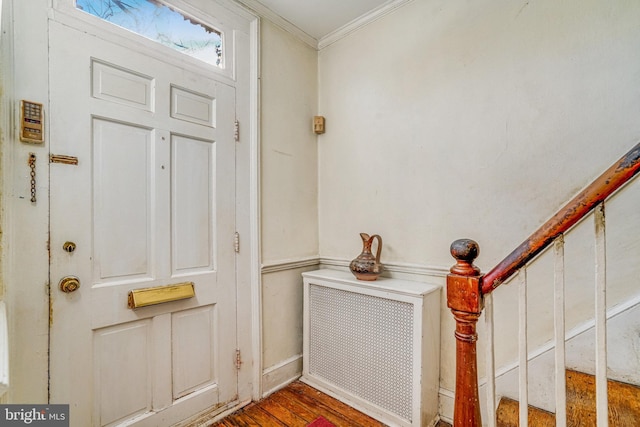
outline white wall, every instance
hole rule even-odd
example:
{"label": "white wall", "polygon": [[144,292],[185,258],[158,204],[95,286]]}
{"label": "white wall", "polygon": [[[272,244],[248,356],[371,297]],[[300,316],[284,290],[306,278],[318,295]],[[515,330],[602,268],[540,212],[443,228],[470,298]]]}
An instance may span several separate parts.
{"label": "white wall", "polygon": [[[0,69],[5,70],[5,64],[10,63],[7,46],[9,39],[4,33],[8,27],[8,12],[4,10],[8,8],[8,2],[3,2],[0,0]],[[0,192],[0,298],[1,304],[4,304],[4,273],[6,263],[3,256],[3,250],[6,245],[4,236],[5,222],[5,214],[4,210],[5,202],[4,192]],[[4,96],[0,98],[0,153],[4,152],[2,149],[9,136],[8,130],[10,127],[11,120],[10,109],[10,103]],[[9,381],[8,352],[8,348],[0,349],[0,354],[3,354],[5,363],[0,366],[0,376],[4,380],[0,386],[0,403],[7,403],[7,396],[5,387]],[[7,73],[0,73],[0,86],[5,94],[7,90],[7,82],[8,78]],[[0,169],[6,169],[5,157],[0,154]],[[4,318],[0,318],[0,327],[7,327],[7,320],[5,315]],[[0,188],[4,188],[4,177],[0,176]],[[6,314],[6,309],[1,312]]]}
{"label": "white wall", "polygon": [[[468,237],[479,241],[481,249],[477,265],[488,271],[584,186],[640,140],[640,9],[639,1],[553,1],[521,2],[489,0],[474,1],[415,0],[319,52],[319,113],[327,117],[327,132],[319,137],[319,229],[321,257],[349,260],[360,252],[359,232],[378,233],[384,238],[383,262],[449,267],[453,264],[448,245],[457,238]],[[442,387],[453,390],[453,323],[443,306]]]}
{"label": "white wall", "polygon": [[312,120],[317,110],[317,54],[315,50],[264,19],[261,34],[261,151],[262,259],[264,264],[307,256],[318,256],[317,214],[317,148],[316,137],[312,130]]}
{"label": "white wall", "polygon": [[261,228],[263,274],[262,279],[262,318],[263,392],[267,393],[300,375],[302,368],[302,271],[314,269],[318,259],[317,190],[317,143],[311,127],[313,116],[317,114],[317,52],[290,34],[264,19],[261,28]]}
{"label": "white wall", "polygon": [[[48,151],[46,147],[20,143],[11,125],[17,122],[15,115],[21,98],[47,104],[48,80],[48,69],[42,65],[47,56],[48,45],[46,37],[48,0],[35,0],[25,8],[23,2],[4,2],[5,9],[3,19],[7,18],[3,24],[2,59],[3,86],[2,91],[2,107],[12,110],[4,113],[9,115],[8,122],[3,116],[2,167],[2,261],[9,330],[10,387],[7,398],[12,403],[47,403],[48,359],[48,336],[49,316],[47,287],[49,282],[48,265]],[[30,152],[36,154],[36,179],[37,203],[30,202],[30,180],[28,160]],[[45,114],[45,129],[50,118]],[[18,221],[22,221],[23,227],[17,227]],[[29,32],[19,31],[24,28],[30,28]]]}

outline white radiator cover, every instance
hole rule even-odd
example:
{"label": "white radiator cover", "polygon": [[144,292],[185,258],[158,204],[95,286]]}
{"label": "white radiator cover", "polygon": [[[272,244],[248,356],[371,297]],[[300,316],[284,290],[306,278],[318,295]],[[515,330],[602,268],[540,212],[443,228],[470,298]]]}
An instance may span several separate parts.
{"label": "white radiator cover", "polygon": [[358,281],[348,272],[326,269],[304,273],[304,310],[303,381],[335,397],[386,424],[393,426],[427,426],[437,421],[439,376],[440,310],[440,286],[386,278],[372,282]]}

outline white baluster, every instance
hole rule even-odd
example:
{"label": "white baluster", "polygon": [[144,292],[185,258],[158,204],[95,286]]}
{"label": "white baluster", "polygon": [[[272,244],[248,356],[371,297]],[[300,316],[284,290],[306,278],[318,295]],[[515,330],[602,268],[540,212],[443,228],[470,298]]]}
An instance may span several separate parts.
{"label": "white baluster", "polygon": [[520,427],[528,427],[528,357],[527,334],[527,274],[526,267],[523,267],[518,274],[519,282],[519,373],[519,423]]}
{"label": "white baluster", "polygon": [[554,319],[555,341],[555,391],[556,413],[556,427],[566,427],[566,378],[565,349],[565,314],[564,249],[564,236],[560,235],[554,242]]}
{"label": "white baluster", "polygon": [[595,298],[595,310],[596,358],[596,403],[597,427],[608,427],[608,421],[607,376],[607,360],[606,317],[606,251],[605,218],[604,202],[597,206],[594,213],[595,231],[595,279],[596,283]]}
{"label": "white baluster", "polygon": [[496,427],[496,405],[495,382],[495,363],[494,340],[493,306],[492,294],[487,294],[484,301],[485,305],[484,312],[486,328],[486,375],[487,381],[486,385],[487,409],[487,427]]}

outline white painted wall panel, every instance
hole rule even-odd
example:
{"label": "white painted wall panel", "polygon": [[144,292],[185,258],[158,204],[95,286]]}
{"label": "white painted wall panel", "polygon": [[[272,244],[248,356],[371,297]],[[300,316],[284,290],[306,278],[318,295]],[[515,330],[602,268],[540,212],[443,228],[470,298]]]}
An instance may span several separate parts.
{"label": "white painted wall panel", "polygon": [[303,294],[301,273],[310,269],[306,268],[264,274],[262,280],[263,310],[263,366],[268,368],[295,355],[302,355],[302,326]]}
{"label": "white painted wall panel", "polygon": [[[261,24],[261,154],[261,260],[263,265],[314,257],[318,255],[318,169],[317,146],[320,140],[311,130],[313,115],[322,114],[317,107],[317,51],[264,19]],[[261,294],[262,314],[262,392],[266,393],[300,376],[302,368],[302,272],[316,267],[312,266],[262,274]]]}
{"label": "white painted wall panel", "polygon": [[262,263],[318,255],[317,164],[317,145],[323,142],[312,133],[312,117],[319,114],[317,104],[317,52],[265,20],[261,28],[261,74],[261,97],[263,106],[261,113],[261,201]]}
{"label": "white painted wall panel", "polygon": [[635,144],[640,131],[636,118],[640,102],[634,91],[640,64],[633,53],[639,48],[637,22],[640,5],[624,1],[610,3],[545,1],[527,5],[505,1],[480,1],[471,5],[454,2],[413,2],[319,52],[320,110],[327,117],[328,129],[319,142],[320,234],[321,255],[352,258],[359,246],[358,231],[371,230],[385,236],[385,260],[450,265],[449,242],[461,236],[474,237],[481,245],[479,265],[490,268],[583,186]]}

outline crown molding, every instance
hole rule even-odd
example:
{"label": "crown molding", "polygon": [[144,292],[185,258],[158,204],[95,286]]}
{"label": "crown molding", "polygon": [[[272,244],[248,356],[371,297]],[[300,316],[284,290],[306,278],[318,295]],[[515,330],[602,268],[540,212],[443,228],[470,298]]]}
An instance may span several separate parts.
{"label": "crown molding", "polygon": [[303,42],[316,50],[320,50],[336,42],[363,27],[381,18],[413,0],[390,0],[380,6],[348,23],[323,37],[319,40],[308,34],[294,24],[284,18],[261,3],[257,0],[236,0],[257,15],[270,21],[277,26],[296,37]]}
{"label": "crown molding", "polygon": [[296,37],[304,43],[317,50],[318,48],[318,40],[306,33],[298,27],[262,4],[256,0],[236,0],[240,3],[261,17],[267,19],[280,28]]}
{"label": "crown molding", "polygon": [[[320,50],[336,42],[361,28],[394,11],[405,4],[414,0],[390,0],[373,10],[357,18],[323,37],[317,42],[317,49]],[[243,2],[247,0],[239,0]]]}

